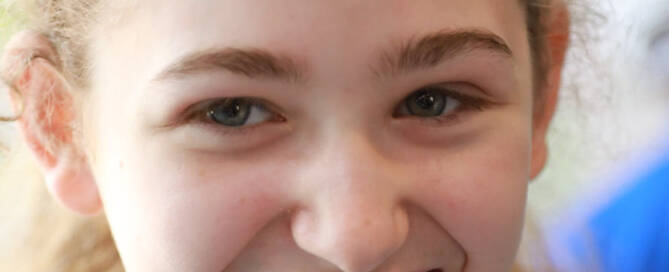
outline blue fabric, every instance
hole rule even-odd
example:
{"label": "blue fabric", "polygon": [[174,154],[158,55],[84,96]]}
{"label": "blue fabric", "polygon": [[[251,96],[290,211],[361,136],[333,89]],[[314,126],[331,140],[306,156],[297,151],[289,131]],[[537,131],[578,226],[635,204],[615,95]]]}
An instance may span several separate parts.
{"label": "blue fabric", "polygon": [[601,270],[607,272],[623,272],[638,271],[651,272],[655,271],[669,272],[669,153],[656,167],[641,176],[637,182],[589,220],[589,225],[597,256]]}

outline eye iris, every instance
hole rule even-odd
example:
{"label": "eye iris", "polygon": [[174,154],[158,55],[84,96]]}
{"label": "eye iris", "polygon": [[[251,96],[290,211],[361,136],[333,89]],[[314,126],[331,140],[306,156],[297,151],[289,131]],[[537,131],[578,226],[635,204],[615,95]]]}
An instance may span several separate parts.
{"label": "eye iris", "polygon": [[426,117],[432,117],[441,115],[446,107],[446,99],[444,95],[439,92],[430,90],[423,90],[416,93],[410,97],[407,101],[407,107],[410,113],[417,116]]}
{"label": "eye iris", "polygon": [[250,109],[251,105],[247,102],[243,100],[237,99],[233,99],[235,100],[226,101],[222,103],[213,105],[208,112],[209,118],[216,122],[226,126],[238,127],[244,125],[247,121],[250,115]]}

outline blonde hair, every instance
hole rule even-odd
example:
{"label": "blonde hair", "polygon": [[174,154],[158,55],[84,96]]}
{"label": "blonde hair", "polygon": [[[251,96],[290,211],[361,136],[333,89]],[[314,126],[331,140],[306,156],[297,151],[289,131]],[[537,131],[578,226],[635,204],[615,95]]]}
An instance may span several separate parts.
{"label": "blonde hair", "polygon": [[[8,253],[0,256],[0,271],[124,271],[106,220],[103,215],[92,218],[83,218],[73,214],[60,207],[52,200],[43,184],[27,147],[22,145],[13,148],[6,163],[0,166],[0,189],[6,189],[0,192],[15,192],[19,184],[26,188],[21,195],[26,198],[16,200],[21,204],[22,209],[16,209],[17,217],[27,225],[16,225],[12,233],[21,233],[14,244],[9,243],[5,246],[16,246]],[[56,52],[56,60],[51,60],[76,89],[85,90],[88,85],[90,70],[89,54],[90,28],[98,22],[100,11],[105,10],[104,1],[94,0],[5,0],[6,7],[23,16],[29,28],[40,33],[50,40]],[[545,47],[545,27],[543,22],[547,7],[551,0],[520,0],[527,8],[527,25],[533,58],[535,90],[545,83],[548,66],[548,53]],[[3,78],[10,90],[16,90],[10,84],[11,78]],[[515,271],[522,271],[518,266]]]}

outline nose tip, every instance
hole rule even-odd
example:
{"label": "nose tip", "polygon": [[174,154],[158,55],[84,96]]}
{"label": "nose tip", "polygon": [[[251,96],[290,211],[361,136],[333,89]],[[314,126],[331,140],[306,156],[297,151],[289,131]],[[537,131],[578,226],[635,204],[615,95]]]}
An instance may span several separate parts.
{"label": "nose tip", "polygon": [[363,272],[372,271],[381,264],[404,244],[409,228],[408,216],[405,210],[400,207],[384,210],[379,209],[382,205],[372,203],[371,207],[349,202],[336,204],[336,209],[325,209],[321,207],[320,211],[301,211],[294,215],[292,224],[294,240],[302,249],[332,264],[344,272]]}
{"label": "nose tip", "polygon": [[308,161],[302,165],[298,178],[297,188],[301,208],[294,209],[291,220],[291,229],[294,241],[300,248],[344,272],[367,272],[379,267],[405,243],[409,230],[409,221],[407,209],[402,203],[403,195],[400,180],[395,174],[397,170],[379,151],[371,138],[359,133],[360,129],[351,129],[347,127],[336,127],[320,145],[317,152],[310,154]]}

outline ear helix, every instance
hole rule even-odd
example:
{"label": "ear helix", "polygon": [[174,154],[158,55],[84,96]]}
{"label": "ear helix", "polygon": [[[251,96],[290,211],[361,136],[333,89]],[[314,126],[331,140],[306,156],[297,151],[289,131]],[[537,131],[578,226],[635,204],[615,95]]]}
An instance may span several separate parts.
{"label": "ear helix", "polygon": [[[15,101],[14,105],[15,109],[15,115],[10,117],[0,116],[0,122],[12,122],[16,121],[22,117],[25,106],[25,102],[21,93],[16,87],[14,83],[17,77],[15,76],[6,76],[6,74],[13,74],[11,73],[4,73],[4,70],[10,68],[2,67],[3,72],[0,76],[0,83],[4,84],[10,94],[10,99]],[[16,70],[25,72],[28,66],[36,57],[35,55],[32,55],[24,61],[23,60],[24,64],[13,70]]]}
{"label": "ear helix", "polygon": [[29,66],[35,59],[40,58],[45,60],[54,67],[60,67],[56,61],[56,53],[52,46],[51,42],[42,34],[32,31],[26,30],[15,35],[7,44],[5,52],[0,60],[0,87],[6,87],[10,94],[10,98],[15,101],[14,105],[16,114],[10,117],[4,116],[0,116],[0,122],[11,122],[16,121],[21,118],[25,107],[24,99],[22,94],[16,86],[16,82],[21,76],[25,74]]}

